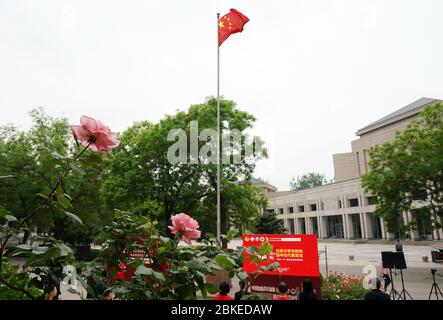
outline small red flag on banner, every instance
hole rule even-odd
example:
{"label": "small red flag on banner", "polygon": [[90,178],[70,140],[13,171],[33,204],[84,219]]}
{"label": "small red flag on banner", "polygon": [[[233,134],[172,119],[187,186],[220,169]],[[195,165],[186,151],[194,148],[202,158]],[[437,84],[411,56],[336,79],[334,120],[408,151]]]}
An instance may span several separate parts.
{"label": "small red flag on banner", "polygon": [[219,19],[218,31],[219,37],[219,46],[232,34],[244,31],[243,30],[243,27],[250,19],[235,9],[230,9],[230,12],[225,15]]}

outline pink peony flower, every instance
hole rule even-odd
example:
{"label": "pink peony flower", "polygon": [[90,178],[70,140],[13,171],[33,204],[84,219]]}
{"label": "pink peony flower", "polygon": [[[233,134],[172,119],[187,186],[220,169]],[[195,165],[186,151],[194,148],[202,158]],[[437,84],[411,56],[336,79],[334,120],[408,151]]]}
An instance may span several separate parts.
{"label": "pink peony flower", "polygon": [[105,152],[110,150],[118,146],[119,142],[117,139],[117,133],[111,132],[110,128],[105,125],[100,121],[83,115],[80,120],[81,125],[69,125],[76,139],[81,141],[84,146],[88,146],[92,151],[96,151]]}
{"label": "pink peony flower", "polygon": [[191,240],[199,238],[201,236],[201,232],[198,230],[199,226],[198,222],[185,213],[180,213],[171,217],[173,226],[167,226],[173,234],[177,234],[182,238],[180,239],[186,242],[186,243],[191,244]]}

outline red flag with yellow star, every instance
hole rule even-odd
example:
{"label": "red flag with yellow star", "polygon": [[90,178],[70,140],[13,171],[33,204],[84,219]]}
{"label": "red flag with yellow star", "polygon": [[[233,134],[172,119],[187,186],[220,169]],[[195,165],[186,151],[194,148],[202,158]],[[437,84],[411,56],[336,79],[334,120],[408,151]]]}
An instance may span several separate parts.
{"label": "red flag with yellow star", "polygon": [[235,9],[230,9],[230,12],[225,15],[219,19],[219,25],[218,29],[219,39],[219,46],[232,34],[244,31],[243,30],[243,27],[250,19]]}

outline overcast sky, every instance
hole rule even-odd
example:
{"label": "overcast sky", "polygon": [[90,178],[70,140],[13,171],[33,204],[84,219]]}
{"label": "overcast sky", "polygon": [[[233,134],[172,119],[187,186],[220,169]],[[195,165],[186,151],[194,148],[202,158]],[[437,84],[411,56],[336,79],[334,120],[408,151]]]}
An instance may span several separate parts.
{"label": "overcast sky", "polygon": [[66,117],[74,124],[84,114],[100,119],[116,131],[122,131],[136,121],[144,119],[156,121],[178,109],[184,110],[191,104],[203,102],[206,96],[216,95],[216,12],[227,13],[232,6],[251,18],[243,33],[231,36],[221,47],[221,93],[258,118],[253,132],[264,139],[271,156],[257,165],[256,176],[264,178],[282,190],[287,189],[290,178],[311,171],[321,172],[333,179],[332,153],[350,152],[350,143],[358,129],[422,97],[443,98],[443,1],[439,0],[266,0],[229,1],[193,0],[121,1],[113,0],[0,0],[0,124],[12,123],[27,129],[30,124],[28,113],[32,107],[43,106],[51,116]]}

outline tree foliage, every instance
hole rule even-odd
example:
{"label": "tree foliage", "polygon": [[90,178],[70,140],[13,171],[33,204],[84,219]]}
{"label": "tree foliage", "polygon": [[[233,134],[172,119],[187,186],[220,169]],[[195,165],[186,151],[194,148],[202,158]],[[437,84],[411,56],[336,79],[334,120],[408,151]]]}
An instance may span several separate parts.
{"label": "tree foliage", "polygon": [[[199,134],[206,129],[216,129],[216,100],[210,97],[205,103],[193,105],[186,111],[182,111],[167,116],[158,123],[138,122],[121,134],[121,144],[115,151],[107,169],[102,189],[102,196],[108,209],[117,208],[145,214],[159,220],[160,229],[167,231],[166,227],[172,214],[183,212],[190,213],[201,221],[203,232],[214,232],[216,217],[216,164],[208,163],[200,152],[197,157],[192,153],[189,140],[186,152],[188,163],[171,163],[167,157],[169,147],[175,142],[168,141],[168,133],[172,130],[182,129],[191,140],[190,121],[197,121]],[[251,225],[251,218],[257,216],[260,211],[263,199],[255,196],[255,191],[250,184],[240,182],[249,179],[255,167],[255,161],[261,157],[266,156],[266,149],[260,148],[257,157],[235,164],[231,163],[222,165],[221,190],[222,233],[226,233],[231,222],[248,229]],[[236,129],[245,135],[247,130],[251,128],[255,120],[253,116],[238,109],[233,101],[221,100],[221,129],[227,131]],[[198,140],[198,151],[208,142]],[[221,151],[226,155],[231,151],[226,148]],[[246,154],[244,145],[241,145],[242,155]]]}
{"label": "tree foliage", "polygon": [[[30,115],[33,121],[32,127],[26,131],[21,131],[12,126],[0,126],[0,177],[4,177],[0,182],[0,216],[7,214],[22,218],[37,210],[43,200],[42,196],[49,193],[63,170],[66,160],[76,152],[76,146],[72,141],[72,135],[69,130],[67,120],[49,117],[41,108],[31,110]],[[53,206],[42,209],[40,213],[32,218],[32,223],[39,233],[51,233],[58,239],[65,240],[71,243],[90,243],[94,235],[99,231],[96,229],[112,219],[112,211],[108,219],[100,201],[99,187],[106,156],[87,152],[64,178],[58,191],[57,198],[62,204],[65,210],[73,210],[84,223],[81,229],[60,210],[55,210]],[[69,198],[64,195],[69,193]]]}
{"label": "tree foliage", "polygon": [[315,172],[310,172],[298,177],[297,178],[293,177],[290,182],[290,189],[296,191],[312,188],[320,186],[329,182],[326,178],[324,174],[319,173]]}
{"label": "tree foliage", "polygon": [[278,219],[275,213],[273,212],[264,212],[259,218],[255,227],[255,232],[261,234],[281,234],[286,233],[286,230],[282,219]]}
{"label": "tree foliage", "polygon": [[363,177],[363,186],[369,191],[373,192],[377,199],[376,213],[386,221],[389,232],[403,232],[400,221],[403,211],[410,211],[414,221],[405,228],[410,229],[418,229],[423,236],[430,232],[427,227],[432,220],[432,228],[440,228],[439,219],[443,214],[443,106],[440,102],[431,106],[425,107],[420,114],[419,118],[411,123],[405,130],[396,134],[395,140],[372,148],[369,153],[370,157],[369,166],[371,171]]}

